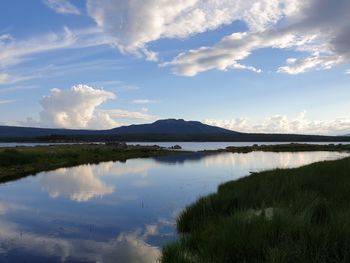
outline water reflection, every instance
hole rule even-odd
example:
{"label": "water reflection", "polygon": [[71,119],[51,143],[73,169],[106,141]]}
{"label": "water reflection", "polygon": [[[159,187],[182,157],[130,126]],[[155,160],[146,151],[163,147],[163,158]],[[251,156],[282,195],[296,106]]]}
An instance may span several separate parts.
{"label": "water reflection", "polygon": [[68,168],[62,168],[54,171],[47,176],[41,178],[41,182],[43,189],[47,191],[52,198],[60,197],[61,196],[68,197],[72,200],[79,202],[84,202],[96,197],[101,197],[107,194],[113,193],[115,189],[113,186],[108,186],[99,179],[95,174],[96,174],[91,165],[83,165],[78,167]]}
{"label": "water reflection", "polygon": [[219,165],[226,166],[231,166],[236,169],[255,170],[263,170],[279,168],[290,168],[297,167],[325,160],[330,160],[348,156],[348,153],[332,152],[321,151],[319,152],[283,152],[279,153],[271,152],[261,152],[239,153],[229,153],[218,155],[211,155],[204,158],[205,166],[210,167]]}
{"label": "water reflection", "polygon": [[177,237],[174,226],[176,215],[186,206],[200,197],[216,190],[219,183],[249,175],[249,171],[298,166],[318,161],[340,158],[349,155],[345,153],[327,152],[278,153],[254,152],[245,154],[239,153],[225,153],[213,155],[191,154],[143,159],[132,159],[125,162],[106,162],[95,165],[85,165],[41,173],[36,176],[0,185],[0,262],[127,262],[155,262],[159,255],[159,246]]}
{"label": "water reflection", "polygon": [[83,165],[71,168],[63,168],[47,173],[39,179],[43,190],[47,191],[52,198],[63,197],[69,198],[73,201],[81,202],[85,202],[95,198],[101,198],[116,191],[116,185],[108,185],[100,179],[105,176],[114,176],[118,177],[125,176],[137,175],[137,178],[131,177],[131,184],[136,187],[147,187],[149,183],[147,177],[150,172],[168,165],[180,165],[203,164],[206,168],[228,167],[234,169],[237,177],[242,176],[242,171],[255,171],[278,168],[296,167],[323,160],[328,160],[346,156],[346,153],[318,152],[298,152],[292,153],[253,152],[249,153],[226,153],[206,155],[199,153],[179,155],[157,157],[149,159],[136,159],[125,162],[106,162],[95,165]]}
{"label": "water reflection", "polygon": [[[144,240],[153,233],[136,231],[132,233],[126,233],[120,234],[117,238],[104,242],[100,242],[92,240],[76,239],[66,239],[35,234],[33,233],[20,230],[19,226],[2,220],[0,220],[1,227],[0,230],[0,256],[6,254],[11,263],[13,259],[19,262],[27,262],[26,260],[28,255],[38,259],[42,258],[50,259],[50,262],[57,261],[65,262],[78,260],[88,262],[141,262],[156,262],[160,255],[159,249],[148,245]],[[21,251],[21,254],[15,255],[17,251]]]}

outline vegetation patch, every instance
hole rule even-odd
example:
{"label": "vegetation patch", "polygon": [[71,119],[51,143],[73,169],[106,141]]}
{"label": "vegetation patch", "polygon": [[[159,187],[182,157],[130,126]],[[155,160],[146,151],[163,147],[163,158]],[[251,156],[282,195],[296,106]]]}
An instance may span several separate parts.
{"label": "vegetation patch", "polygon": [[180,154],[187,153],[184,151],[174,151],[158,148],[160,147],[133,147],[121,148],[119,144],[112,144],[108,145],[100,144],[82,144],[80,145],[62,145],[48,146],[32,147],[0,148],[0,182],[4,182],[17,179],[28,175],[32,175],[43,171],[47,171],[63,167],[69,167],[83,164],[96,163],[107,161],[124,161],[131,158],[137,158],[157,156]]}
{"label": "vegetation patch", "polygon": [[201,198],[194,204],[186,208],[177,219],[177,230],[181,234],[179,240],[164,246],[162,256],[162,262],[220,263],[229,262],[283,262],[350,262],[350,168],[350,157],[341,160],[320,162],[299,168],[291,169],[280,169],[257,173],[233,182],[229,182],[219,186],[217,193]]}
{"label": "vegetation patch", "polygon": [[290,143],[288,144],[271,144],[267,145],[261,144],[255,144],[251,146],[239,146],[241,147],[230,146],[225,149],[226,151],[231,152],[245,153],[255,151],[281,152],[294,152],[317,151],[350,151],[350,144],[321,144],[299,143]]}

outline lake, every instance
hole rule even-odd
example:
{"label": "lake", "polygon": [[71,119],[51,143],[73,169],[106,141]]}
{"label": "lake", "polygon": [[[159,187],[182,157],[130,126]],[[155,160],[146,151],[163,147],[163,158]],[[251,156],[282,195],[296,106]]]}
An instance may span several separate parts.
{"label": "lake", "polygon": [[342,158],[350,154],[334,152],[310,152],[290,153],[252,152],[250,153],[222,153],[213,155],[191,154],[155,158],[131,159],[125,162],[106,162],[95,165],[82,165],[70,168],[63,168],[48,172],[44,172],[15,181],[0,185],[0,262],[137,262],[155,262],[159,255],[161,245],[177,238],[174,226],[176,216],[185,207],[195,201],[199,197],[215,191],[220,183],[246,176],[251,172],[277,168],[295,167],[318,161]]}
{"label": "lake", "polygon": [[[229,146],[237,146],[235,147],[250,146],[256,144],[263,145],[261,144],[270,145],[284,144],[288,144],[291,142],[128,142],[127,145],[135,145],[137,144],[145,146],[146,145],[158,145],[167,148],[176,145],[180,145],[183,150],[192,151],[210,150],[214,150],[223,149]],[[78,144],[76,143],[21,143],[13,142],[11,143],[0,143],[0,148],[9,147],[16,147],[23,146],[27,147],[44,146],[52,145],[73,144]],[[338,144],[350,144],[350,142],[302,142],[300,143],[317,144],[331,144],[329,143]]]}

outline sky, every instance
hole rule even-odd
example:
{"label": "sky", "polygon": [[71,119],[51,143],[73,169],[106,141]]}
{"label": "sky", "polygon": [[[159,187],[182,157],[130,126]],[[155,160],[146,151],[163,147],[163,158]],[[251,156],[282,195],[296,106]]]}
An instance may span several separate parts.
{"label": "sky", "polygon": [[153,122],[158,119],[175,118],[201,121],[205,123],[243,132],[265,132],[342,135],[350,132],[350,64],[350,0],[119,0],[2,0],[0,4],[0,125],[96,129],[106,129],[124,125]]}

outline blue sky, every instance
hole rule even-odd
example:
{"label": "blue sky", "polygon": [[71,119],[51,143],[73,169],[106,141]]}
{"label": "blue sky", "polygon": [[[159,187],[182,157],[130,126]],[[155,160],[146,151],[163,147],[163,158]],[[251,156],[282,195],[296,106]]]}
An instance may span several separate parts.
{"label": "blue sky", "polygon": [[155,0],[140,1],[134,0],[30,0],[4,0],[0,5],[0,124],[29,126],[102,129],[133,123],[143,123],[165,118],[183,118],[187,120],[197,120],[235,130],[250,132],[285,132],[331,134],[342,134],[350,132],[349,89],[350,34],[347,16],[350,6],[347,1],[313,0],[304,1],[280,0],[225,0],[217,2],[213,0],[167,1],[160,3]]}

